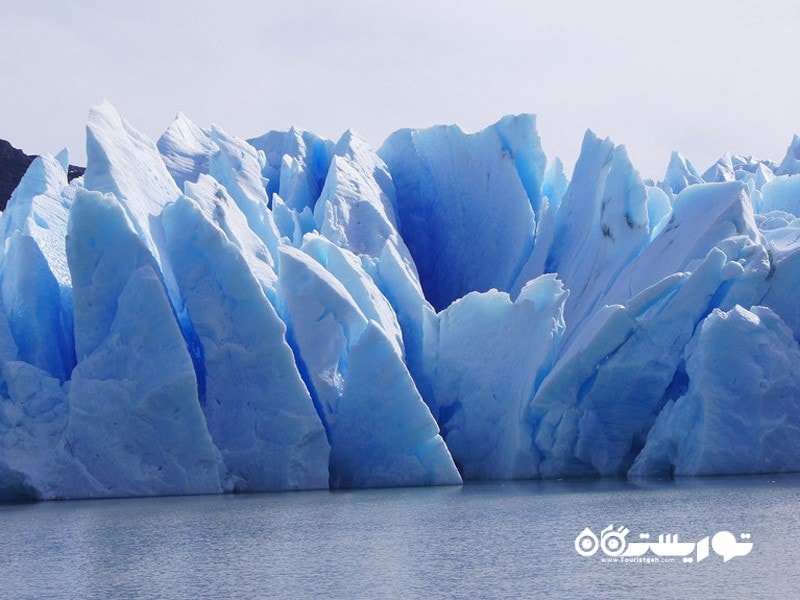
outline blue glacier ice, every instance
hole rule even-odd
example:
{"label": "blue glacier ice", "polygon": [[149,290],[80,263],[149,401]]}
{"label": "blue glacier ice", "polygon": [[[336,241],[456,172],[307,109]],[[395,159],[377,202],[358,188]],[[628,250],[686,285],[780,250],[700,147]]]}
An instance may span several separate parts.
{"label": "blue glacier ice", "polygon": [[779,166],[774,171],[776,175],[796,175],[800,174],[800,136],[794,135],[793,139],[787,150],[786,154]]}
{"label": "blue glacier ice", "polygon": [[330,474],[332,485],[344,487],[437,484],[459,483],[461,479],[430,412],[420,395],[397,347],[377,321],[368,318],[342,283],[313,258],[297,249],[286,247],[281,250],[280,284],[288,309],[290,331],[316,404],[325,424],[331,445]]}
{"label": "blue glacier ice", "polygon": [[108,193],[113,193],[126,213],[135,231],[163,269],[168,288],[175,298],[179,297],[175,289],[168,266],[163,260],[163,227],[160,220],[161,213],[166,205],[178,199],[180,191],[165,165],[156,146],[153,142],[122,119],[112,105],[105,103],[90,110],[87,125],[87,169],[84,176],[85,189]]}
{"label": "blue glacier ice", "polygon": [[322,236],[358,257],[363,268],[390,304],[402,332],[401,338],[407,366],[419,384],[424,380],[424,332],[435,320],[435,311],[424,296],[415,263],[398,229],[397,198],[393,179],[382,159],[354,132],[348,131],[341,138],[334,148],[332,162],[314,212],[317,228]]}
{"label": "blue glacier ice", "polygon": [[280,235],[271,212],[268,207],[269,200],[265,186],[266,182],[260,173],[264,162],[263,153],[259,154],[254,148],[242,140],[216,127],[212,129],[211,138],[220,150],[210,156],[209,163],[210,174],[225,187],[246,218],[249,228],[260,238],[272,255],[273,260],[277,260]]}
{"label": "blue glacier ice", "polygon": [[474,134],[449,125],[396,131],[376,150],[353,130],[333,141],[296,128],[243,139],[215,125],[197,126],[180,112],[155,144],[104,102],[88,112],[86,176],[67,182],[68,152],[33,160],[0,218],[0,500],[103,497],[461,483],[466,480],[601,476],[683,476],[800,470],[800,303],[800,139],[796,135],[780,162],[726,153],[701,174],[686,156],[673,152],[662,181],[642,180],[624,146],[587,131],[570,177],[559,159],[544,156],[533,115],[508,116]]}
{"label": "blue glacier ice", "polygon": [[510,479],[530,477],[537,473],[531,454],[531,430],[523,416],[542,378],[552,368],[564,326],[564,302],[568,294],[554,275],[543,275],[527,283],[513,303],[507,293],[495,291],[470,293],[452,304],[440,314],[436,336],[429,336],[430,373],[433,389],[433,401],[444,438],[465,479]]}
{"label": "blue glacier ice", "polygon": [[209,175],[201,174],[195,184],[190,182],[185,185],[186,197],[192,199],[202,211],[208,221],[214,224],[222,231],[229,242],[236,246],[243,258],[247,261],[248,267],[261,286],[263,291],[272,302],[276,303],[275,288],[277,282],[276,263],[265,244],[248,225],[247,218],[222,185]]}
{"label": "blue glacier ice", "polygon": [[205,382],[203,410],[210,433],[224,460],[232,487],[239,491],[327,488],[329,447],[322,424],[295,364],[292,352],[286,340],[286,326],[279,317],[239,250],[215,224],[207,219],[198,205],[188,198],[182,198],[165,209],[164,217],[169,256],[191,320],[202,347]]}
{"label": "blue glacier ice", "polygon": [[800,374],[795,367],[800,357],[800,350],[790,331],[768,307],[756,306],[749,310],[737,305],[726,313],[717,308],[702,322],[686,351],[686,368],[689,381],[687,392],[663,408],[631,470],[631,474],[673,473],[679,475],[732,474],[791,471],[800,470],[800,416],[795,409],[800,391]]}
{"label": "blue glacier ice", "polygon": [[649,238],[649,216],[647,208],[648,195],[644,185],[630,162],[624,147],[615,147],[610,139],[600,140],[591,132],[587,132],[572,178],[559,207],[545,268],[549,272],[556,272],[570,291],[565,308],[565,320],[577,326],[594,308],[599,299],[617,280],[622,269],[643,250]]}
{"label": "blue glacier ice", "polygon": [[332,157],[334,143],[311,132],[293,128],[285,132],[270,131],[263,135],[247,141],[256,149],[264,153],[266,161],[261,172],[268,179],[267,190],[271,196],[277,193],[288,208],[297,213],[313,211],[325,182]]}
{"label": "blue glacier ice", "polygon": [[543,475],[554,476],[564,473],[587,475],[624,475],[641,444],[641,436],[646,432],[680,374],[683,352],[698,322],[707,314],[710,304],[739,269],[730,265],[739,265],[715,247],[693,273],[675,276],[644,291],[629,301],[627,306],[610,306],[596,317],[598,323],[577,334],[571,345],[542,384],[531,404],[530,418],[536,431],[535,441],[541,457],[539,468]]}
{"label": "blue glacier ice", "polygon": [[46,155],[35,158],[0,218],[0,234],[3,246],[1,291],[5,316],[17,347],[19,359],[44,370],[63,382],[68,380],[75,363],[71,277],[66,263],[65,242],[70,209],[75,188],[67,186],[67,175],[62,164],[54,157]]}
{"label": "blue glacier ice", "polygon": [[736,179],[736,173],[730,153],[727,153],[704,172],[702,176],[702,181],[707,183],[718,182],[732,181]]}
{"label": "blue glacier ice", "polygon": [[159,495],[221,492],[222,459],[209,434],[198,399],[198,389],[194,365],[171,306],[156,261],[134,229],[118,201],[110,194],[105,196],[96,192],[80,191],[71,210],[66,249],[73,280],[78,363],[71,377],[65,442],[70,453],[86,473],[86,483],[65,488],[70,495],[100,496]]}
{"label": "blue glacier ice", "polygon": [[212,140],[210,134],[197,126],[182,113],[178,113],[174,121],[162,135],[157,142],[157,147],[165,165],[174,179],[179,189],[183,189],[186,182],[197,182],[200,175],[209,173],[209,159],[211,155],[218,151],[218,147]]}
{"label": "blue glacier ice", "polygon": [[540,203],[545,164],[533,116],[504,119],[479,133],[468,135],[456,127],[436,127],[425,130],[400,130],[389,137],[378,152],[388,166],[395,183],[401,233],[415,261],[426,296],[438,311],[469,291],[510,290],[533,249],[536,217]]}
{"label": "blue glacier ice", "polygon": [[675,150],[671,156],[663,182],[665,189],[670,193],[677,195],[687,187],[691,185],[702,183],[703,180],[692,163],[685,157]]}

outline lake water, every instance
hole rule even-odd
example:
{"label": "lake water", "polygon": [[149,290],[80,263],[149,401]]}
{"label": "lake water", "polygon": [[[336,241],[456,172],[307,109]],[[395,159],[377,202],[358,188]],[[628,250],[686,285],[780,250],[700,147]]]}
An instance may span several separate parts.
{"label": "lake water", "polygon": [[[636,483],[618,481],[542,482],[475,484],[458,487],[84,501],[0,506],[0,598],[487,598],[797,598],[800,583],[800,476],[773,475]],[[750,533],[751,552],[725,561],[712,550],[705,560],[688,563],[677,557],[655,562],[611,562],[602,550],[585,558],[575,550],[575,539],[586,526],[598,535],[610,523],[631,529],[625,542],[639,542],[646,533],[653,542],[661,534],[678,534],[680,542],[696,542],[726,529],[736,535]],[[643,559],[659,558],[650,551]]]}

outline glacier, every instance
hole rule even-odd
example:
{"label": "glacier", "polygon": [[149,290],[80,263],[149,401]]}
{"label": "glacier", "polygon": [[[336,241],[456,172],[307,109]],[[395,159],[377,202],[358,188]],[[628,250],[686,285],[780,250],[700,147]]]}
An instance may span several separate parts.
{"label": "glacier", "polygon": [[677,151],[671,155],[662,181],[642,179],[623,146],[587,130],[571,175],[543,150],[534,115],[507,116],[475,134],[450,126],[398,130],[375,149],[352,130],[333,141],[298,128],[243,139],[216,126],[198,126],[181,112],[155,142],[104,103],[90,109],[86,131],[88,165],[83,176],[69,180],[67,151],[34,159],[0,217],[0,501],[455,484],[468,480],[586,477],[653,477],[800,471],[800,200],[800,138],[794,137],[780,162],[727,153],[703,172]]}

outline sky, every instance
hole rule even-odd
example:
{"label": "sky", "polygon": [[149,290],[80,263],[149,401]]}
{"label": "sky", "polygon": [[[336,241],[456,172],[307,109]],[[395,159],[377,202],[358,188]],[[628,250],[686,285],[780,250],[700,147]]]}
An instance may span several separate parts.
{"label": "sky", "polygon": [[108,99],[130,123],[155,141],[180,110],[201,127],[215,124],[244,139],[295,125],[335,140],[350,127],[377,149],[394,129],[456,123],[469,132],[480,130],[508,113],[534,113],[547,157],[561,156],[570,172],[586,128],[625,146],[643,178],[662,178],[671,150],[677,149],[703,171],[726,151],[780,161],[794,133],[800,133],[800,4],[794,0],[564,0],[560,1],[472,0],[337,1],[77,0],[30,0],[5,3],[0,24],[0,136],[31,155],[70,148],[73,163],[85,164],[85,121],[89,107]]}

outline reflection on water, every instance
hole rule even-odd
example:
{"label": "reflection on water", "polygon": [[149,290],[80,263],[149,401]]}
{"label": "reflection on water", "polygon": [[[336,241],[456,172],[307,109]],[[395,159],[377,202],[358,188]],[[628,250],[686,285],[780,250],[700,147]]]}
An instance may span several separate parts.
{"label": "reflection on water", "polygon": [[[0,598],[106,598],[425,597],[653,597],[794,597],[800,586],[800,516],[800,475],[763,476],[628,482],[607,480],[473,484],[457,487],[85,501],[0,506]],[[726,562],[714,553],[698,564],[607,563],[600,554],[583,558],[574,549],[575,537],[587,526],[597,533],[611,523],[628,527],[633,534],[679,534],[682,540],[695,541],[723,530],[751,534],[752,553]]]}

